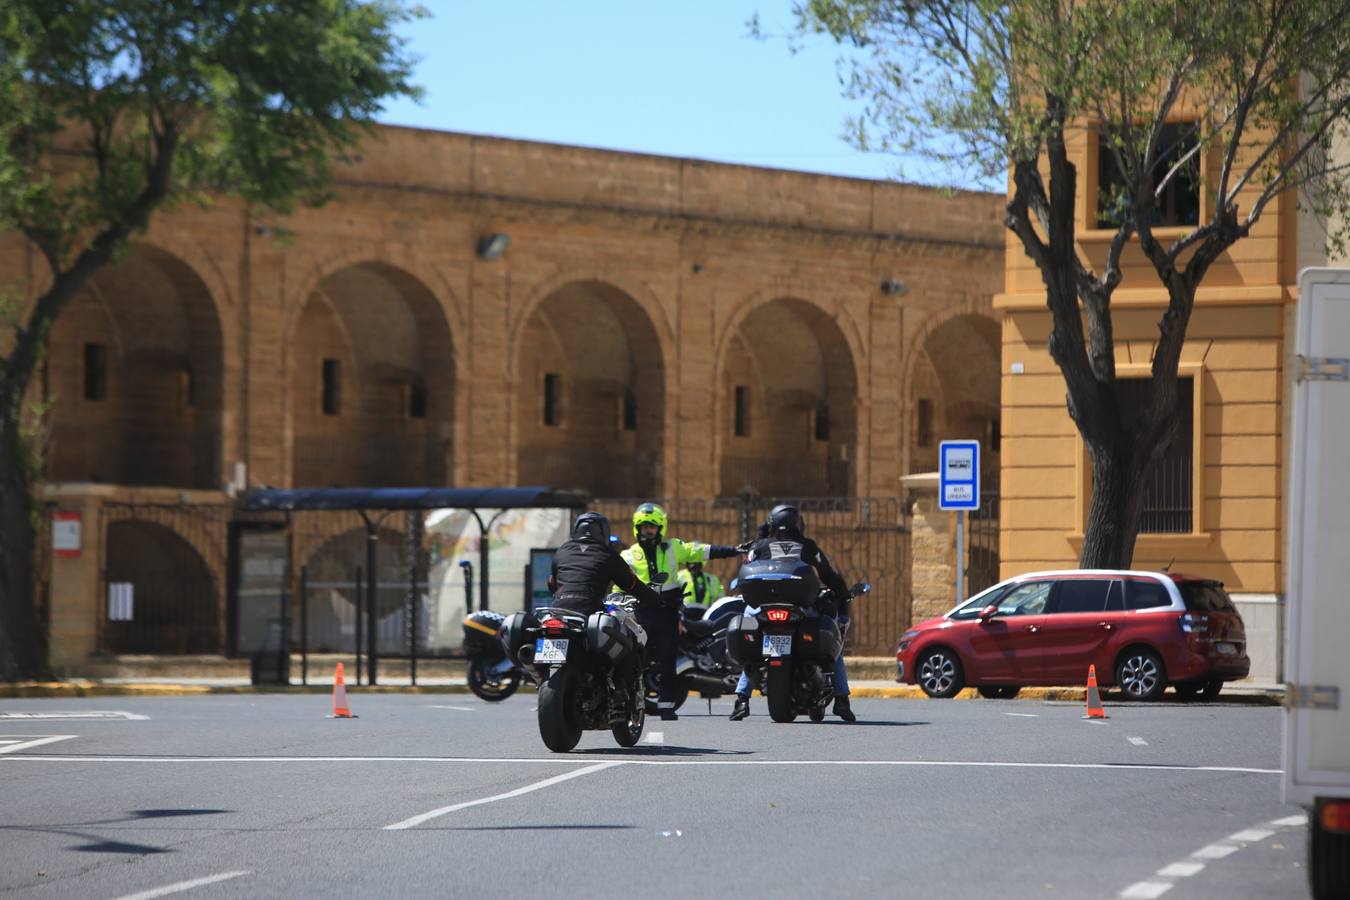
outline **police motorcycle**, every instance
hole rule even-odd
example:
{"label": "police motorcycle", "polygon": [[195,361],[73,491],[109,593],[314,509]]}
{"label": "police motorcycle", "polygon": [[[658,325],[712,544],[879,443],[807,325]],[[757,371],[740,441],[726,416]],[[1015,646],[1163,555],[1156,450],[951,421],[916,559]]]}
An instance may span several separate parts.
{"label": "police motorcycle", "polygon": [[[710,700],[733,693],[741,672],[740,664],[728,653],[727,631],[730,624],[745,608],[745,600],[739,596],[725,596],[705,608],[686,604],[681,620],[676,663],[677,685],[675,709],[679,709],[692,691],[697,691],[701,698]],[[659,675],[653,666],[646,674],[647,713],[656,714],[659,688]]]}
{"label": "police motorcycle", "polygon": [[[637,599],[623,594],[611,594],[604,600],[604,611],[587,615],[560,608],[545,607],[532,612],[517,612],[504,623],[501,640],[509,656],[520,663],[531,681],[539,685],[537,713],[540,734],[546,746],[554,752],[568,752],[578,744],[583,730],[610,730],[619,746],[631,747],[639,743],[646,717],[642,678],[646,665],[647,634],[637,620]],[[679,591],[678,585],[660,591]]]}
{"label": "police motorcycle", "polygon": [[[833,618],[835,599],[831,590],[822,587],[813,566],[796,557],[748,561],[740,570],[739,586],[747,608],[728,624],[727,649],[751,676],[751,680],[765,694],[771,718],[776,722],[790,722],[803,712],[814,722],[821,722],[834,696],[833,677],[834,661],[842,651],[844,635]],[[871,590],[867,583],[857,583],[849,590],[849,597],[859,597]]]}
{"label": "police motorcycle", "polygon": [[522,681],[522,671],[506,654],[500,638],[501,630],[506,617],[500,613],[489,610],[480,610],[467,615],[462,624],[464,637],[463,646],[468,663],[466,678],[469,689],[479,698],[489,702],[502,701],[514,694]]}

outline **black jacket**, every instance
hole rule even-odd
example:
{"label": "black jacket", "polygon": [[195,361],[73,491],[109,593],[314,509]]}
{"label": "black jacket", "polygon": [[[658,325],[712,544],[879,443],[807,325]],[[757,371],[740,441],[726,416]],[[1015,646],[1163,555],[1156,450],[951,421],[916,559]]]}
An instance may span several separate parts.
{"label": "black jacket", "polygon": [[646,603],[655,603],[658,598],[656,592],[640,581],[630,567],[610,544],[575,537],[563,543],[554,555],[550,585],[554,589],[555,606],[584,613],[599,612],[612,584]]}
{"label": "black jacket", "polygon": [[833,592],[836,602],[843,606],[849,595],[849,588],[839,573],[835,571],[826,555],[813,540],[795,532],[779,531],[767,537],[761,537],[752,543],[748,555],[749,560],[768,559],[785,555],[796,556],[811,565],[816,571],[822,584]]}

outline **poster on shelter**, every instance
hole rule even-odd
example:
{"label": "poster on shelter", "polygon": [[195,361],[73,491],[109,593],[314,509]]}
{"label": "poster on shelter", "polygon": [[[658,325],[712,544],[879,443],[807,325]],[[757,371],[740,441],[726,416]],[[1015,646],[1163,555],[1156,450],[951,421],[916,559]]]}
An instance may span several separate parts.
{"label": "poster on shelter", "polygon": [[[466,613],[464,575],[460,563],[467,560],[473,566],[473,608],[478,609],[481,583],[479,524],[470,511],[460,508],[428,511],[425,526],[426,544],[429,560],[429,647],[433,651],[459,648],[463,644],[462,621]],[[567,538],[569,512],[564,509],[517,509],[502,511],[483,509],[478,512],[484,523],[489,523],[489,608],[507,615],[523,607],[526,587],[525,572],[532,548],[556,546]]]}

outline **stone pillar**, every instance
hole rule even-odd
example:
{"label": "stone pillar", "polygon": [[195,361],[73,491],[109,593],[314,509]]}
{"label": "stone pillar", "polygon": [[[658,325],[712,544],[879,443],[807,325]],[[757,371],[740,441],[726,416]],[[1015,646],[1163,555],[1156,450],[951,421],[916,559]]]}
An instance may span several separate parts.
{"label": "stone pillar", "polygon": [[57,555],[53,552],[50,592],[49,661],[53,670],[58,675],[80,672],[89,657],[97,651],[101,575],[99,566],[102,555],[101,507],[105,498],[113,494],[115,488],[87,484],[54,485],[46,490],[46,499],[54,503],[54,511],[80,513],[80,544],[77,555]]}
{"label": "stone pillar", "polygon": [[954,513],[939,509],[939,476],[937,472],[904,476],[900,479],[911,510],[911,570],[912,592],[911,624],[945,613],[954,605],[956,573]]}

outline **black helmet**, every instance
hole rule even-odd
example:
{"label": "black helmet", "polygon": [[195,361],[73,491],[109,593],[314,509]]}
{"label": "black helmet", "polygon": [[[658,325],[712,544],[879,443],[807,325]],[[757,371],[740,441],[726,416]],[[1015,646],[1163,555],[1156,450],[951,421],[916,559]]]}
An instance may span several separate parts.
{"label": "black helmet", "polygon": [[796,507],[786,504],[781,504],[774,507],[769,513],[766,519],[766,524],[770,532],[787,531],[799,534],[803,532],[804,524],[801,514]]}
{"label": "black helmet", "polygon": [[603,514],[596,512],[585,512],[576,518],[571,535],[572,539],[589,543],[607,544],[610,539],[610,522]]}

